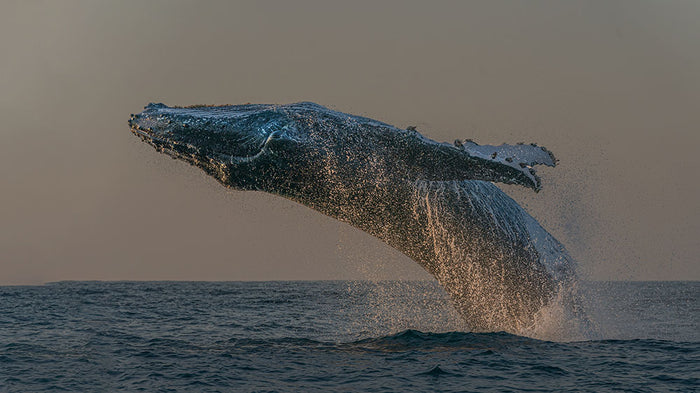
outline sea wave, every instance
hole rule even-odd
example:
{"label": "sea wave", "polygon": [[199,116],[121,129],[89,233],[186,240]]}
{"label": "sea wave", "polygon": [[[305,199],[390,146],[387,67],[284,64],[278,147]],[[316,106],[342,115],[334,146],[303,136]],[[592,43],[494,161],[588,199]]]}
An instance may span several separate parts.
{"label": "sea wave", "polygon": [[[419,297],[394,284],[380,291],[348,282],[264,283],[69,283],[32,287],[0,287],[0,392],[79,391],[83,392],[128,391],[516,391],[694,391],[700,382],[700,341],[697,337],[697,295],[700,285],[694,283],[658,284],[614,284],[608,315],[617,315],[625,334],[607,339],[562,342],[542,340],[503,332],[467,332],[439,318],[448,308],[434,306],[443,300],[431,286],[420,287],[430,295]],[[286,296],[289,302],[265,301]],[[660,333],[659,327],[674,326]],[[656,296],[635,296],[637,292]],[[681,304],[678,299],[691,299]]]}

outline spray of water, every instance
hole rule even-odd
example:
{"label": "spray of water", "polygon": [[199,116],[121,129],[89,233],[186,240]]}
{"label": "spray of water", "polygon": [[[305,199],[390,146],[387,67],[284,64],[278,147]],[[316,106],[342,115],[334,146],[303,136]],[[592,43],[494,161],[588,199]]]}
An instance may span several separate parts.
{"label": "spray of water", "polygon": [[[584,340],[597,337],[597,329],[584,311],[574,263],[562,245],[548,233],[528,214],[511,199],[489,182],[416,182],[411,199],[412,219],[423,231],[414,239],[428,255],[428,262],[421,263],[435,278],[439,287],[449,296],[439,297],[427,287],[410,282],[380,282],[367,291],[372,311],[363,323],[381,330],[380,335],[388,326],[394,332],[410,328],[433,331],[464,330],[481,332],[502,331],[540,339],[560,341]],[[372,269],[364,269],[365,277],[371,281],[377,281]],[[410,290],[413,285],[427,291]],[[453,316],[459,314],[461,321],[456,321]]]}

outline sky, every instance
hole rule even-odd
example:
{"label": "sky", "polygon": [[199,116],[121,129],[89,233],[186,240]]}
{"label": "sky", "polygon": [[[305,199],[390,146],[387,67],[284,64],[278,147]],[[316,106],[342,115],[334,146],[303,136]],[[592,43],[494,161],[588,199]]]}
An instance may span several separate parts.
{"label": "sky", "polygon": [[372,1],[225,2],[211,1],[1,1],[0,9],[0,284],[33,284],[63,280],[214,280],[429,279],[413,261],[368,235],[300,205],[268,194],[227,190],[197,169],[158,153],[130,133],[126,120],[152,101],[170,105],[315,102],[340,111],[370,117],[402,128],[412,124],[426,136],[439,141],[470,138],[481,144],[536,142],[551,149],[560,160],[559,167],[540,169],[544,188],[540,193],[512,186],[501,186],[560,240],[578,262],[583,278],[598,280],[700,280],[700,199],[698,147],[700,143],[700,2],[694,1]]}

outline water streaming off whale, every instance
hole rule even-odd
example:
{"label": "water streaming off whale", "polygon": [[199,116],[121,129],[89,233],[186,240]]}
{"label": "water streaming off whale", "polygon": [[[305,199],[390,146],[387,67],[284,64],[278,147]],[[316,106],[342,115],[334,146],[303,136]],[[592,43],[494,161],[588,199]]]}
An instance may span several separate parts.
{"label": "water streaming off whale", "polygon": [[435,277],[447,293],[468,327],[474,331],[506,331],[511,333],[538,336],[553,310],[577,334],[590,327],[578,301],[575,265],[562,246],[526,212],[491,182],[522,185],[538,191],[542,185],[532,166],[557,164],[550,151],[534,144],[490,146],[472,142],[438,143],[423,136],[413,128],[401,129],[375,120],[333,111],[312,102],[286,105],[247,105],[212,107],[200,106],[181,108],[152,103],[129,120],[132,132],[162,152],[201,168],[224,185],[235,189],[264,191],[290,199],[367,232],[409,256]]}

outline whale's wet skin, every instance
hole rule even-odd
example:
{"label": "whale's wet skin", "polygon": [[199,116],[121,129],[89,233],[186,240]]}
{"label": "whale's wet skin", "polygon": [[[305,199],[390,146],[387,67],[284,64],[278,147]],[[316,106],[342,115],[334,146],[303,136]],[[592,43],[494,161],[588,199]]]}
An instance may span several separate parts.
{"label": "whale's wet skin", "polygon": [[247,105],[212,107],[169,107],[162,104],[149,104],[142,113],[132,116],[129,122],[132,131],[159,151],[197,166],[226,186],[234,189],[263,191],[290,199],[370,233],[413,259],[435,277],[449,295],[469,326],[476,331],[503,331],[528,335],[550,309],[560,307],[567,316],[584,318],[577,305],[575,266],[562,245],[549,234],[527,212],[491,182],[513,183],[539,191],[541,184],[532,167],[539,164],[555,166],[555,158],[545,149],[535,145],[482,146],[472,142],[439,143],[424,137],[411,128],[405,130],[374,120],[333,111],[312,102],[287,105]]}

